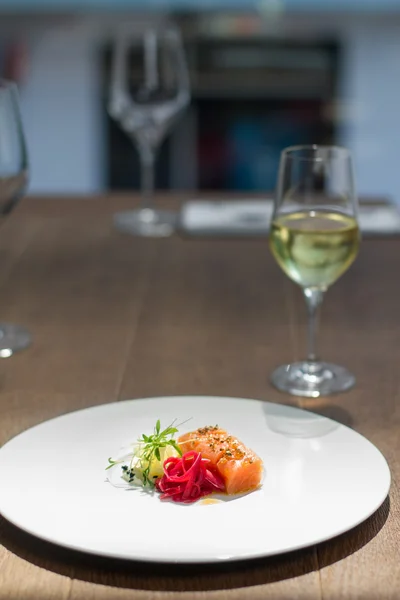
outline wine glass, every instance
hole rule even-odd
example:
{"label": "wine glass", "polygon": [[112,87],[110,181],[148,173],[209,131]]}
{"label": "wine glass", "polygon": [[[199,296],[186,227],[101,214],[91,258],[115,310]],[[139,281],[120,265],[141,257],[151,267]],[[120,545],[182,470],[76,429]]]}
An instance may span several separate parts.
{"label": "wine glass", "polygon": [[[12,82],[0,78],[0,215],[3,217],[9,214],[24,194],[28,183],[28,163],[27,152],[20,111],[17,86]],[[9,357],[15,352],[30,346],[31,337],[28,331],[18,325],[7,323],[0,323],[0,357]]]}
{"label": "wine glass", "polygon": [[177,215],[173,212],[154,208],[154,166],[158,149],[162,141],[190,102],[190,90],[188,72],[179,29],[170,24],[147,23],[141,28],[120,31],[114,47],[112,66],[109,106],[110,114],[128,135],[138,150],[141,164],[141,187],[142,203],[140,209],[117,213],[114,217],[115,226],[120,230],[136,235],[153,237],[168,236],[174,232],[177,222]]}
{"label": "wine glass", "polygon": [[271,376],[272,383],[279,389],[294,395],[314,398],[350,389],[355,383],[355,377],[344,367],[321,361],[317,354],[315,340],[317,311],[328,288],[348,269],[355,259],[359,249],[360,237],[357,219],[357,204],[350,151],[342,147],[313,145],[289,147],[282,152],[279,170],[277,192],[272,219],[269,242],[272,253],[283,271],[302,288],[308,311],[308,355],[306,360],[278,367]]}

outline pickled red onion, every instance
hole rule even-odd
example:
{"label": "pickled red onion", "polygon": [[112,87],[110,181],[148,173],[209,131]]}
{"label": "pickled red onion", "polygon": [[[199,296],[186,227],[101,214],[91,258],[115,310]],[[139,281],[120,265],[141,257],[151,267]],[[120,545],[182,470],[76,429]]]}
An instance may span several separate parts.
{"label": "pickled red onion", "polygon": [[211,465],[210,460],[203,458],[199,452],[189,451],[181,457],[170,457],[165,460],[163,465],[164,475],[155,481],[156,488],[161,494],[161,500],[170,499],[176,502],[187,503],[192,503],[202,497],[217,491],[225,491],[225,485],[221,476],[215,468]]}

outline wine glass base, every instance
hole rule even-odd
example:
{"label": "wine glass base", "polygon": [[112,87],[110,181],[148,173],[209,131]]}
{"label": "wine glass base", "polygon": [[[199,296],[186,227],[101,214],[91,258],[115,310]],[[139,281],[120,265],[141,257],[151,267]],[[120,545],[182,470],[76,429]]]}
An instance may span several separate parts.
{"label": "wine glass base", "polygon": [[7,358],[11,356],[16,352],[23,350],[30,346],[32,338],[29,332],[21,326],[9,323],[0,323],[0,358]]}
{"label": "wine glass base", "polygon": [[178,220],[177,213],[171,211],[148,209],[139,209],[130,211],[116,213],[114,216],[114,224],[117,229],[122,232],[137,236],[152,237],[169,237],[175,232]]}
{"label": "wine glass base", "polygon": [[293,395],[312,398],[329,395],[346,391],[353,387],[355,383],[355,378],[346,368],[326,362],[312,362],[305,361],[283,365],[277,368],[271,375],[271,383],[278,389]]}

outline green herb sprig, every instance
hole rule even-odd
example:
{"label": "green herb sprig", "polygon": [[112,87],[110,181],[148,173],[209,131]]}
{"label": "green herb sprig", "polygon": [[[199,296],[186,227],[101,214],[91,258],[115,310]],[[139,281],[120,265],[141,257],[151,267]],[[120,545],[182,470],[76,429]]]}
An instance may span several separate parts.
{"label": "green herb sprig", "polygon": [[109,463],[105,470],[107,470],[115,466],[124,462],[124,460],[122,460],[114,461],[110,456],[108,459],[108,463]]}
{"label": "green herb sprig", "polygon": [[153,459],[161,460],[160,449],[169,446],[173,447],[181,457],[182,453],[173,436],[178,432],[178,428],[174,426],[175,421],[161,432],[161,427],[160,420],[158,419],[154,428],[154,433],[149,436],[142,434],[138,441],[142,447],[139,455],[140,465],[143,477],[143,486],[149,485],[150,487],[154,487],[154,483],[149,476],[151,465]]}
{"label": "green herb sprig", "polygon": [[[134,450],[130,455],[130,470],[132,470],[135,460],[137,461],[135,467],[141,472],[142,484],[144,486],[154,487],[154,481],[150,476],[151,464],[154,459],[161,461],[161,455],[160,450],[168,446],[173,447],[177,452],[179,456],[182,456],[182,451],[174,439],[174,435],[178,432],[178,428],[188,421],[185,421],[175,426],[176,419],[165,429],[161,431],[161,424],[159,418],[154,428],[153,435],[148,435],[144,434],[139,438],[134,446]],[[122,459],[116,460],[108,457],[108,465],[105,470],[110,469],[115,466],[126,462],[127,456]]]}

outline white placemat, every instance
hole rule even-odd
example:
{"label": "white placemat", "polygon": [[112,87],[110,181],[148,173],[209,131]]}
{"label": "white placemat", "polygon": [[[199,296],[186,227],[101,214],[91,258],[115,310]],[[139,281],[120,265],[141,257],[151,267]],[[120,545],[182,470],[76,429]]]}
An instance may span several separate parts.
{"label": "white placemat", "polygon": [[[225,236],[243,236],[264,235],[268,233],[273,204],[271,200],[256,200],[251,199],[239,201],[209,201],[197,200],[189,201],[183,205],[180,216],[181,230],[188,235]],[[359,222],[362,233],[366,235],[391,235],[400,233],[400,213],[398,207],[394,204],[383,204],[379,205],[365,203],[360,206],[359,213]]]}

